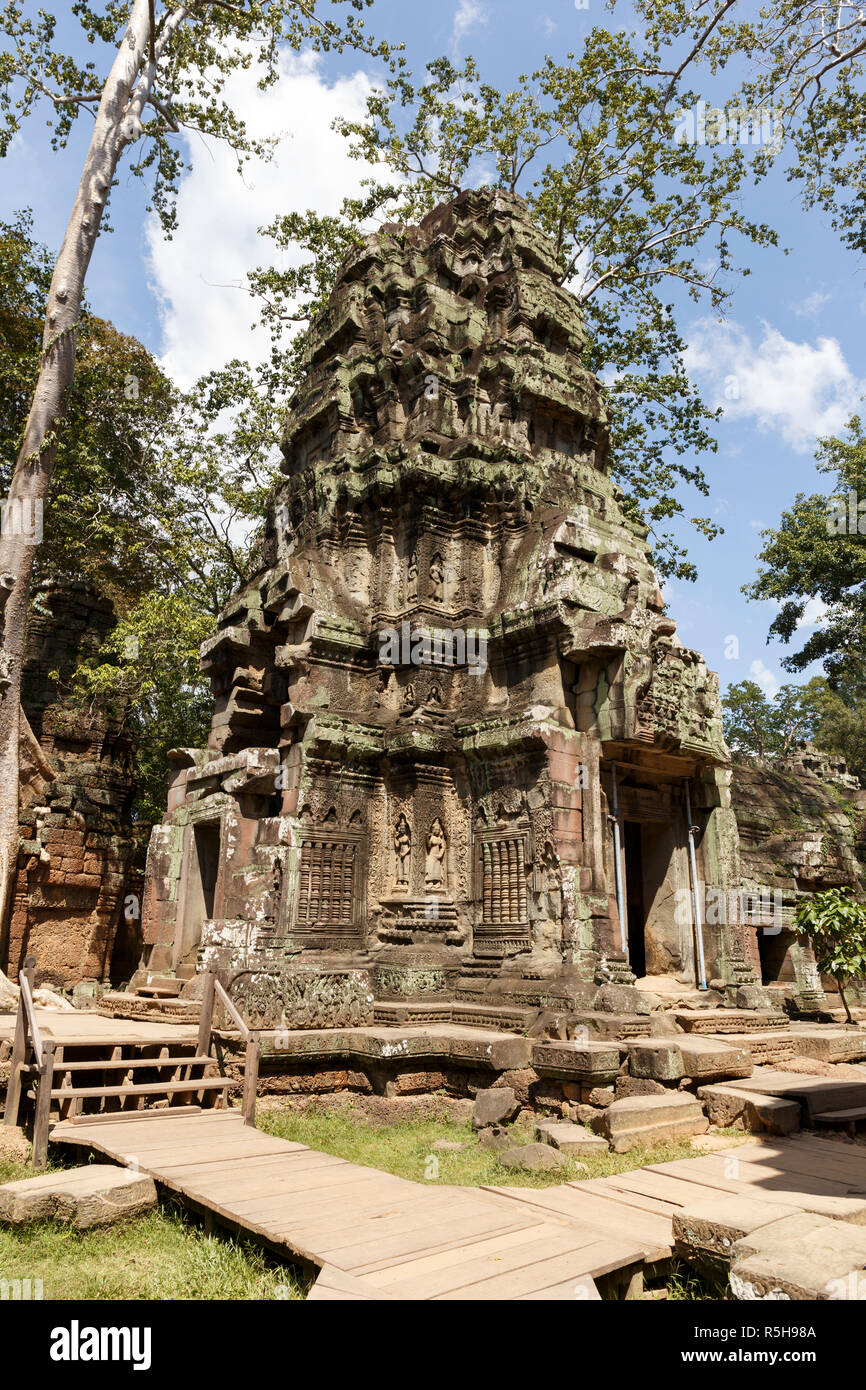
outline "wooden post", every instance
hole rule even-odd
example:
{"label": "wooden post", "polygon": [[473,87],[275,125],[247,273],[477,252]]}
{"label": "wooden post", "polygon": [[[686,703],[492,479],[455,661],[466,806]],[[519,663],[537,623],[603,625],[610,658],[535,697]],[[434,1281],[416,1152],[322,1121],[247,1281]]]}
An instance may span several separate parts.
{"label": "wooden post", "polygon": [[43,1044],[43,1066],[39,1076],[31,1160],[34,1166],[44,1166],[47,1160],[51,1102],[51,1093],[53,1085],[55,1040],[47,1038]]}
{"label": "wooden post", "polygon": [[209,1055],[210,1050],[214,1008],[215,974],[213,968],[209,968],[205,975],[205,985],[201,1004],[200,1021],[196,1055],[205,1056]]}
{"label": "wooden post", "polygon": [[257,1086],[261,1046],[258,1037],[250,1037],[246,1044],[242,1102],[242,1113],[245,1124],[255,1127],[255,1113]]}
{"label": "wooden post", "polygon": [[[11,1127],[18,1124],[22,1083],[21,1067],[26,1062],[28,1047],[26,1010],[23,998],[19,993],[19,1000],[13,1044],[10,1062],[10,1071],[4,1115],[4,1125]],[[28,956],[19,975],[27,974],[28,982],[32,985],[36,958]]]}

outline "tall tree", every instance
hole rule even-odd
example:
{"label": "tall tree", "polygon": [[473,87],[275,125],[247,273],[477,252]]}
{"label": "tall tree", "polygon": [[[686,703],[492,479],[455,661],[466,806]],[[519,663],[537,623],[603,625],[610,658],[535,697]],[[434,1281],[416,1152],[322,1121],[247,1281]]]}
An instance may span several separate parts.
{"label": "tall tree", "polygon": [[[80,665],[63,690],[85,724],[98,711],[123,721],[134,735],[137,816],[156,821],[165,809],[166,752],[173,746],[199,746],[206,735],[212,706],[209,682],[201,676],[197,649],[216,629],[217,616],[234,589],[246,582],[255,567],[256,532],[278,467],[276,406],[254,373],[236,362],[205,377],[184,394],[173,387],[141,344],[92,314],[84,302],[78,334],[77,370],[70,390],[34,573],[36,580],[84,580],[112,601],[119,621],[102,647]],[[16,462],[22,417],[41,366],[41,309],[51,274],[51,255],[34,240],[29,214],[22,214],[0,225],[0,488],[7,486]]]}
{"label": "tall tree", "polygon": [[[473,58],[459,68],[444,57],[432,62],[420,84],[402,70],[369,97],[365,120],[339,123],[357,158],[390,168],[391,180],[370,178],[363,198],[345,201],[341,217],[281,217],[268,229],[281,251],[300,241],[312,254],[300,269],[263,268],[250,278],[279,345],[284,331],[321,304],[345,247],[358,238],[373,216],[413,221],[468,184],[484,183],[523,194],[536,224],[553,240],[562,279],[581,300],[589,338],[584,360],[601,378],[613,403],[612,465],[633,515],[649,524],[656,562],[663,571],[694,579],[695,571],[668,523],[686,513],[679,491],[685,484],[706,495],[708,488],[698,457],[716,447],[711,427],[719,412],[708,408],[690,380],[683,361],[684,344],[670,300],[677,288],[720,308],[729,296],[735,272],[731,244],[738,237],[766,246],[776,240],[773,231],[746,218],[737,198],[747,165],[741,150],[714,151],[677,139],[677,110],[694,98],[683,83],[694,54],[675,58],[663,48],[594,27],[581,52],[522,77],[514,90],[501,92],[484,81]],[[697,516],[690,521],[708,536],[717,532],[710,518]]]}
{"label": "tall tree", "polygon": [[[86,44],[107,55],[101,72],[93,60],[83,62],[57,44],[57,16],[45,9],[29,16],[20,0],[7,0],[1,11],[6,47],[0,54],[0,156],[5,155],[22,122],[46,110],[55,148],[64,148],[77,118],[86,111],[94,123],[65,236],[53,270],[45,311],[40,367],[9,488],[0,543],[0,597],[4,598],[1,660],[4,691],[0,712],[0,942],[3,934],[18,843],[18,747],[20,724],[20,686],[30,582],[36,549],[33,528],[20,523],[40,510],[49,492],[69,392],[73,380],[85,280],[108,200],[124,156],[131,153],[130,174],[149,180],[153,206],[167,231],[174,223],[174,199],[185,162],[178,136],[189,130],[228,142],[241,164],[253,154],[267,155],[271,144],[253,138],[226,97],[226,84],[233,73],[256,66],[262,88],[277,81],[281,45],[298,49],[307,42],[320,51],[350,47],[388,59],[391,50],[367,37],[360,17],[350,13],[344,22],[319,16],[317,0],[250,0],[247,4],[218,0],[125,0],[78,0],[72,10]],[[360,12],[373,0],[329,0]]]}
{"label": "tall tree", "polygon": [[748,680],[730,685],[723,699],[723,726],[726,740],[734,752],[764,758],[786,757],[799,741],[812,738],[817,717],[813,693],[807,686],[787,685],[782,687],[773,698],[768,697],[756,682]]}
{"label": "tall tree", "polygon": [[834,477],[827,493],[798,494],[790,507],[783,511],[778,527],[763,530],[758,575],[743,591],[753,599],[773,600],[779,607],[769,632],[787,645],[799,634],[808,603],[819,599],[824,607],[821,620],[799,648],[782,662],[789,671],[802,671],[814,661],[821,661],[832,685],[851,703],[866,698],[866,501],[866,436],[860,418],[853,418],[844,438],[830,438],[820,442],[816,459],[819,471]]}
{"label": "tall tree", "polygon": [[866,15],[860,0],[777,0],[759,7],[751,0],[634,0],[651,42],[695,50],[695,61],[703,64],[715,90],[730,82],[724,109],[740,119],[762,112],[771,113],[772,139],[753,142],[752,163],[759,177],[781,162],[789,179],[799,186],[805,206],[826,212],[849,249],[866,251]]}

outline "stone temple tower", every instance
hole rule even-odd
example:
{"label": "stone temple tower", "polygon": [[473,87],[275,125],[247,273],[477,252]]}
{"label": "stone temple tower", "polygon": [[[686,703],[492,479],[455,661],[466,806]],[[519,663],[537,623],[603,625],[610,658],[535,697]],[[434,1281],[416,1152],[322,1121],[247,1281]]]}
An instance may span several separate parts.
{"label": "stone temple tower", "polygon": [[[739,869],[716,678],[677,638],[648,559],[645,530],[627,517],[607,469],[608,423],[597,381],[580,361],[585,339],[577,302],[560,284],[553,250],[516,196],[485,190],[461,194],[414,226],[388,225],[351,254],[310,340],[306,381],[294,400],[282,440],[284,477],[271,499],[257,577],[228,607],[202,658],[217,700],[208,749],[175,752],[168,816],[153,834],[144,917],[148,968],[189,976],[203,960],[217,963],[259,1024],[293,1027],[399,1017],[506,1020],[559,997],[591,1010],[600,990],[664,972],[695,982],[701,942],[692,908],[689,837],[701,882],[734,887]],[[733,987],[754,983],[737,931],[704,922],[706,974]]]}

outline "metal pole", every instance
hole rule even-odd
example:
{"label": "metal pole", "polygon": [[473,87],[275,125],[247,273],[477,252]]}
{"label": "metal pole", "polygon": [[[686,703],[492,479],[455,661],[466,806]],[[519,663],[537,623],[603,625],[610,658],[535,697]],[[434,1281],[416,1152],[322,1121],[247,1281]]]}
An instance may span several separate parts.
{"label": "metal pole", "polygon": [[618,806],[616,764],[615,760],[612,764],[612,801],[615,859],[615,872],[616,892],[620,925],[622,952],[627,955],[627,930],[623,902],[623,891],[621,865],[620,829],[618,815]]}
{"label": "metal pole", "polygon": [[707,989],[702,923],[694,842],[694,836],[697,828],[692,823],[689,781],[685,779],[686,815],[687,819],[689,852],[692,882],[697,951],[698,986],[702,991]]}

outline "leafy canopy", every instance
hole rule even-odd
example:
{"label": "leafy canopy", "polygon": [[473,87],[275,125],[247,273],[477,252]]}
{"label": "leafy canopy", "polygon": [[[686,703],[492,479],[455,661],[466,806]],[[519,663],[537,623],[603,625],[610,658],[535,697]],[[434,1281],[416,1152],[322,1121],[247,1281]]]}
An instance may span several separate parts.
{"label": "leafy canopy", "polygon": [[829,438],[820,442],[817,457],[818,471],[834,476],[827,493],[798,494],[791,507],[783,511],[779,526],[762,531],[763,547],[758,558],[760,567],[756,579],[743,590],[750,598],[773,600],[779,607],[769,633],[787,644],[795,637],[810,600],[820,599],[826,610],[819,624],[800,649],[783,659],[786,669],[799,672],[815,661],[821,661],[833,686],[852,702],[866,697],[863,653],[866,649],[866,438],[860,418],[853,418],[844,438]]}
{"label": "leafy canopy", "polygon": [[[682,87],[681,73],[666,68],[661,48],[595,27],[580,53],[521,77],[515,90],[500,92],[485,81],[472,57],[460,68],[446,58],[436,59],[418,85],[402,67],[369,97],[364,120],[337,122],[358,158],[383,170],[368,177],[363,197],[345,200],[340,217],[288,215],[266,229],[282,253],[299,242],[311,255],[299,269],[262,268],[249,278],[274,335],[274,367],[283,366],[286,382],[296,380],[302,353],[297,339],[287,353],[284,335],[322,305],[344,253],[377,218],[414,221],[465,186],[482,183],[523,194],[535,221],[554,242],[562,280],[582,302],[590,342],[584,360],[604,381],[613,406],[612,466],[632,510],[649,524],[661,571],[694,579],[696,573],[668,523],[686,514],[678,493],[682,485],[709,492],[698,456],[717,447],[710,428],[720,412],[707,407],[687,375],[683,359],[685,346],[670,299],[677,289],[720,309],[729,296],[735,266],[730,243],[738,236],[763,246],[776,243],[772,229],[746,219],[737,200],[746,165],[742,151],[719,152],[676,140],[676,111],[694,97]],[[691,516],[691,523],[709,537],[718,533],[709,517]]]}

